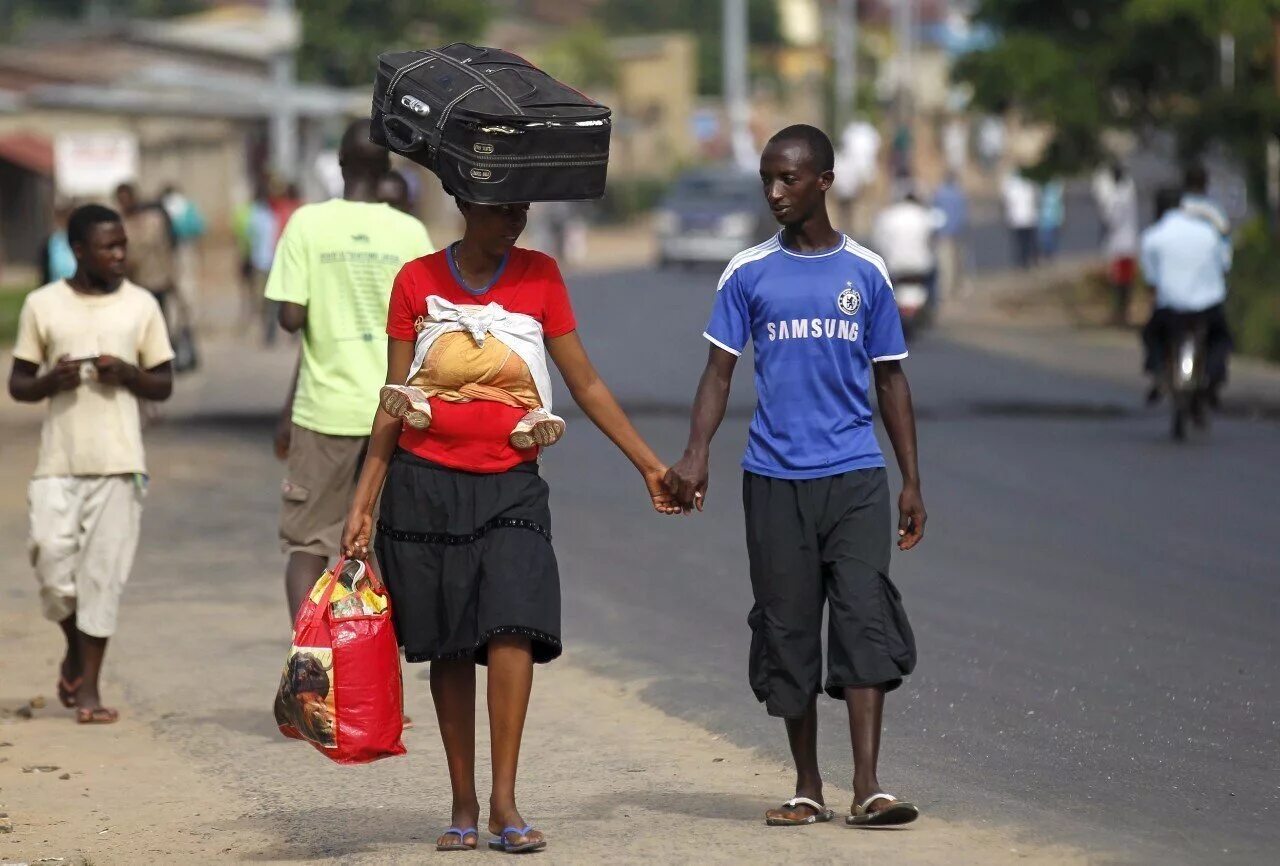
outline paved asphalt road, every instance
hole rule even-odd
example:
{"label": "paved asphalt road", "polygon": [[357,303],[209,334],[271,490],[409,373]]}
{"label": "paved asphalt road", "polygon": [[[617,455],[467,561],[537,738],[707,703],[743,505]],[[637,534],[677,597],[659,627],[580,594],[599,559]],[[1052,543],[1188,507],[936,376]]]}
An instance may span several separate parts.
{"label": "paved asphalt road", "polygon": [[[920,340],[907,364],[921,420],[922,473],[930,521],[924,546],[894,559],[893,578],[904,594],[921,649],[918,672],[890,700],[881,781],[938,815],[1007,818],[1056,840],[1123,853],[1137,862],[1270,862],[1280,838],[1280,673],[1275,475],[1280,435],[1275,423],[1222,420],[1205,442],[1177,448],[1167,440],[1164,416],[1137,409],[1138,392],[967,349],[933,333]],[[781,723],[766,716],[746,687],[747,614],[749,602],[737,466],[753,401],[749,362],[739,368],[732,409],[717,442],[706,514],[664,521],[648,512],[639,480],[603,437],[573,412],[567,439],[547,455],[564,581],[567,650],[611,675],[647,678],[646,700],[742,743],[784,755]],[[634,272],[572,280],[583,336],[598,366],[655,447],[674,461],[684,445],[687,407],[707,350],[700,336],[716,274]],[[823,769],[830,779],[847,777],[849,762],[841,705],[822,699]]]}

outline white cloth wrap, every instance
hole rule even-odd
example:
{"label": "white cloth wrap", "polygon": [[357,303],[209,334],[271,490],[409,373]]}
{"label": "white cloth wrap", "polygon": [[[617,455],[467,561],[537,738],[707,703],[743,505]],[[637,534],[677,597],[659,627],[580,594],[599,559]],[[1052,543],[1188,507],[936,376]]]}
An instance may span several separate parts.
{"label": "white cloth wrap", "polygon": [[492,334],[524,361],[531,373],[542,407],[548,412],[552,412],[552,385],[546,358],[542,326],[536,319],[526,314],[510,312],[497,303],[490,303],[482,307],[477,305],[456,305],[438,296],[432,295],[427,297],[427,314],[425,325],[416,338],[414,359],[408,377],[410,382],[423,367],[431,347],[443,335],[456,332],[468,332],[479,346],[483,346],[488,335]]}

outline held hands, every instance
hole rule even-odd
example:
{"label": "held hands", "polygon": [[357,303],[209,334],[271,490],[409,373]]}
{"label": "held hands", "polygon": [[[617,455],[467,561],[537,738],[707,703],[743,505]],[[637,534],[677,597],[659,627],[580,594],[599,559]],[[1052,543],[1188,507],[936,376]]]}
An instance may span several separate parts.
{"label": "held hands", "polygon": [[927,517],[918,483],[903,486],[899,497],[898,548],[903,551],[911,550],[922,540]]}
{"label": "held hands", "polygon": [[674,499],[683,513],[687,514],[694,510],[703,511],[709,476],[709,469],[707,457],[686,453],[683,458],[667,471],[663,480],[664,487]]}
{"label": "held hands", "polygon": [[683,510],[672,493],[664,484],[664,480],[668,473],[666,467],[659,467],[643,472],[646,487],[656,512],[667,515],[679,515]]}

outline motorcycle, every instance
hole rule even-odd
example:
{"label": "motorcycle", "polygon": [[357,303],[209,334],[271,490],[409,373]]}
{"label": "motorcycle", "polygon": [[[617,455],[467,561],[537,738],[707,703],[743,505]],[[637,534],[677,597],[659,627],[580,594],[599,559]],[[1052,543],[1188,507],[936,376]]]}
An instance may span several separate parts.
{"label": "motorcycle", "polygon": [[1208,325],[1204,315],[1197,313],[1178,313],[1171,318],[1167,354],[1164,367],[1165,387],[1170,399],[1172,417],[1171,431],[1174,441],[1184,441],[1187,436],[1188,423],[1202,429],[1208,425],[1207,406],[1209,401],[1207,363]]}
{"label": "motorcycle", "polygon": [[910,339],[919,330],[929,325],[933,315],[933,297],[931,289],[932,279],[930,274],[904,274],[893,276],[894,294],[905,338]]}

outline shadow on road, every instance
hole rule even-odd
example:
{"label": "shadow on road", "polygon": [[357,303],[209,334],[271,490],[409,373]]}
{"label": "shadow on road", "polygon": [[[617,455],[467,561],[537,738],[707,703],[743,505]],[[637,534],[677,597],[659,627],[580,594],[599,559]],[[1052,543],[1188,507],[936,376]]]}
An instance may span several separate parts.
{"label": "shadow on road", "polygon": [[353,803],[347,808],[329,806],[311,807],[293,802],[281,808],[266,810],[260,815],[243,818],[222,828],[278,836],[278,844],[257,852],[236,852],[240,862],[312,862],[331,858],[336,860],[377,851],[401,850],[413,843],[420,845],[424,856],[430,851],[434,852],[435,827],[442,829],[448,826],[449,816],[447,812],[432,814],[419,809],[371,807],[369,803]]}

